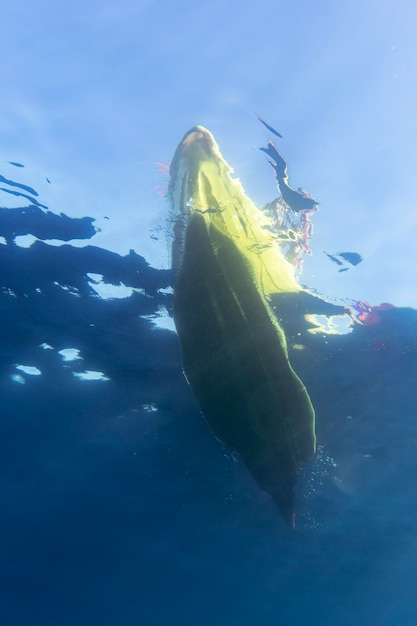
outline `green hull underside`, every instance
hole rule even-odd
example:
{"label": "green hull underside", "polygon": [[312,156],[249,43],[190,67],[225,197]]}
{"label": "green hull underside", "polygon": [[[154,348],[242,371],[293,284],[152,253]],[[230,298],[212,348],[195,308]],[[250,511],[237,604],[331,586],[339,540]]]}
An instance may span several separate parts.
{"label": "green hull underside", "polygon": [[[227,216],[222,209],[220,228],[214,219],[220,216],[214,211],[194,211],[189,212],[181,243],[181,256],[174,291],[174,318],[180,342],[184,370],[201,409],[214,434],[231,449],[236,450],[261,488],[272,496],[286,521],[294,527],[294,489],[300,467],[315,451],[314,412],[306,388],[290,366],[284,334],[270,308],[262,288],[257,257],[250,254],[227,233]],[[283,283],[290,284],[286,267],[283,263]],[[274,267],[274,280],[280,280]],[[194,158],[192,165],[198,168]]]}

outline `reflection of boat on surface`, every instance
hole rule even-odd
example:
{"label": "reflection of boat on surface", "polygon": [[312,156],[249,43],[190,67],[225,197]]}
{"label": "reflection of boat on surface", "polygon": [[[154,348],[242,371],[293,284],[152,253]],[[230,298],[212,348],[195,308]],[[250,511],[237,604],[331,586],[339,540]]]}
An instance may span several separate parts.
{"label": "reflection of boat on surface", "polygon": [[307,391],[289,363],[285,337],[266,300],[266,295],[276,292],[293,293],[300,291],[291,266],[282,256],[275,236],[265,227],[265,218],[244,193],[240,185],[229,176],[230,169],[223,159],[211,134],[202,127],[196,127],[187,133],[178,147],[171,166],[170,195],[177,215],[174,228],[173,265],[178,272],[174,293],[174,317],[180,341],[184,369],[202,411],[215,435],[228,446],[238,451],[251,473],[262,489],[271,495],[288,523],[294,526],[294,489],[300,465],[313,454],[315,448],[314,413]]}

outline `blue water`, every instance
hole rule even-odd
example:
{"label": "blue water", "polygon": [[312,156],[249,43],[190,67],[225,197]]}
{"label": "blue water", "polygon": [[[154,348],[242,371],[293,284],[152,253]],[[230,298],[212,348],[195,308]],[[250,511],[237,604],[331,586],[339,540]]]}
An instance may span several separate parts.
{"label": "blue water", "polygon": [[[53,214],[33,205],[30,211],[11,209],[0,214],[0,232],[10,243],[1,245],[2,291],[0,299],[2,326],[0,451],[1,623],[37,626],[99,624],[231,624],[277,623],[414,625],[417,613],[414,589],[416,502],[414,484],[416,457],[415,384],[417,365],[416,310],[398,308],[380,312],[379,324],[355,327],[351,335],[311,335],[305,331],[304,311],[330,315],[337,308],[309,295],[296,308],[291,299],[275,300],[288,337],[297,331],[306,349],[291,351],[293,365],[307,386],[317,413],[318,454],[302,475],[297,493],[297,529],[291,532],[268,497],[260,491],[242,464],[212,436],[183,377],[176,334],[153,324],[158,310],[172,310],[172,272],[152,269],[137,253],[121,256],[93,245],[57,247],[38,241],[26,249],[13,244],[12,232],[37,233],[38,238],[49,237]],[[92,238],[92,219],[76,220],[55,214],[55,239]],[[139,290],[122,299],[103,299],[94,290],[100,275],[103,283],[122,284]]]}
{"label": "blue water", "polygon": [[[417,623],[416,573],[416,393],[417,345],[415,147],[417,142],[415,65],[417,5],[409,0],[322,2],[276,0],[198,3],[176,0],[22,1],[2,5],[1,21],[0,178],[0,392],[0,626],[216,625],[413,626]],[[169,268],[165,231],[167,225],[166,172],[180,138],[197,123],[210,129],[249,195],[260,208],[277,197],[276,180],[260,148],[272,137],[288,163],[291,188],[304,187],[320,205],[300,281],[321,295],[272,300],[289,340],[291,362],[307,387],[316,411],[318,449],[297,483],[295,532],[288,528],[270,498],[261,492],[239,459],[214,438],[182,373],[179,346],[171,325],[173,276]],[[348,334],[309,333],[304,313],[323,317],[345,313],[348,306],[356,320]],[[255,118],[257,113],[284,137],[275,136]],[[384,301],[398,308],[374,309]]]}

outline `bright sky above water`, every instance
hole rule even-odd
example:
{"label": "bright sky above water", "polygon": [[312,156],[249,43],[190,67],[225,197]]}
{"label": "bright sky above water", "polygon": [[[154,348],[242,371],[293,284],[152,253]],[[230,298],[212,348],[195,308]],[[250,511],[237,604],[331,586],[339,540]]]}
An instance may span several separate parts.
{"label": "bright sky above water", "polygon": [[[155,266],[167,265],[167,247],[162,230],[168,207],[155,188],[167,182],[155,162],[168,162],[184,132],[199,122],[212,131],[227,161],[232,165],[251,198],[261,206],[277,195],[272,171],[258,147],[265,144],[269,134],[254,117],[256,111],[285,137],[277,144],[289,163],[290,184],[307,189],[320,203],[320,211],[315,215],[314,254],[306,263],[303,281],[328,294],[417,307],[416,282],[417,253],[415,243],[417,224],[414,182],[417,129],[415,103],[417,94],[415,29],[417,5],[410,0],[355,0],[345,3],[293,1],[183,3],[175,0],[103,2],[26,2],[2,7],[1,39],[3,96],[0,102],[1,164],[5,176],[8,160],[23,163],[26,169],[13,169],[14,179],[32,185],[51,210],[73,216],[92,215],[103,230],[92,241],[123,254],[132,248]],[[363,264],[341,275],[323,253],[354,249],[364,257]]]}

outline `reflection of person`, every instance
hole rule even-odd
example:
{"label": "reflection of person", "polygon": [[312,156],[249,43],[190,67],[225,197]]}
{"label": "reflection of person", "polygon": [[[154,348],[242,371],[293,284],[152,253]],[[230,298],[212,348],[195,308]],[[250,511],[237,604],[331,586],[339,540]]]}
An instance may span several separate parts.
{"label": "reflection of person", "polygon": [[281,155],[272,141],[268,141],[268,148],[260,148],[260,150],[266,153],[271,158],[270,163],[274,170],[282,197],[287,204],[296,212],[316,209],[318,203],[310,195],[300,188],[298,191],[294,190],[288,183],[287,164],[285,160]]}

